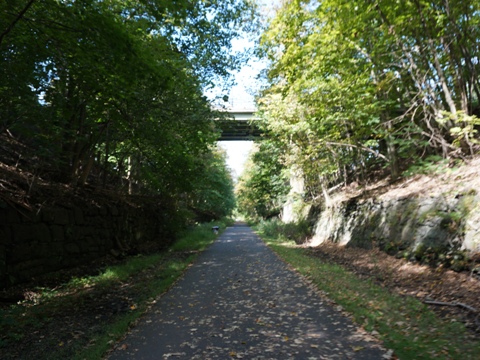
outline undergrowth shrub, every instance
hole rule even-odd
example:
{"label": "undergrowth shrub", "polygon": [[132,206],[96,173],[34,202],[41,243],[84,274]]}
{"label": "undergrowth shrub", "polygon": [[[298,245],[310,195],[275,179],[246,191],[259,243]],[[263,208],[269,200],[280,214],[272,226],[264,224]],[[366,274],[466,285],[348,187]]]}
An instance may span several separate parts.
{"label": "undergrowth shrub", "polygon": [[308,221],[303,219],[296,222],[283,223],[279,218],[263,221],[258,224],[258,230],[268,237],[282,237],[291,240],[295,241],[295,243],[300,244],[304,243],[308,238],[312,236],[313,229]]}
{"label": "undergrowth shrub", "polygon": [[218,226],[222,232],[226,227],[233,225],[234,221],[228,218],[227,218],[213,222],[200,224],[195,225],[190,228],[179,234],[180,239],[175,242],[171,247],[171,251],[198,251],[202,250],[212,242],[212,226]]}

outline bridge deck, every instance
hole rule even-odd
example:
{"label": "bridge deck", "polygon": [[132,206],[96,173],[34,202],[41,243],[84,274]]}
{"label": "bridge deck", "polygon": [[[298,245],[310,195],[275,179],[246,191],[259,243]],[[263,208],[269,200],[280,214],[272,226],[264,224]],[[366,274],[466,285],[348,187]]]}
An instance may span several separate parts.
{"label": "bridge deck", "polygon": [[254,123],[255,122],[254,111],[248,110],[241,111],[240,109],[236,111],[229,111],[230,116],[232,116],[232,120],[219,120],[216,122],[217,126],[221,131],[222,133],[218,141],[232,141],[245,140],[249,141],[254,140],[261,136],[261,132],[258,128]]}

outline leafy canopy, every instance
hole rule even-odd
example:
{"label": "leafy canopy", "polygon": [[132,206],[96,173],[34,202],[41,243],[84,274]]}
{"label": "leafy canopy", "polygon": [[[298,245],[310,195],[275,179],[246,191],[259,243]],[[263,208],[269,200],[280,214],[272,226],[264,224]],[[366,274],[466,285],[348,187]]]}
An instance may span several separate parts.
{"label": "leafy canopy", "polygon": [[253,29],[255,8],[251,0],[181,0],[177,1],[115,0],[17,0],[6,0],[0,4],[0,131],[8,131],[33,149],[41,165],[37,167],[38,176],[82,187],[86,182],[134,194],[156,194],[177,199],[205,184],[198,176],[200,165],[207,166],[215,156],[212,147],[218,136],[213,121],[218,115],[203,94],[206,88],[213,86],[218,78],[226,77],[243,62],[244,56],[232,50],[231,40],[244,31]]}

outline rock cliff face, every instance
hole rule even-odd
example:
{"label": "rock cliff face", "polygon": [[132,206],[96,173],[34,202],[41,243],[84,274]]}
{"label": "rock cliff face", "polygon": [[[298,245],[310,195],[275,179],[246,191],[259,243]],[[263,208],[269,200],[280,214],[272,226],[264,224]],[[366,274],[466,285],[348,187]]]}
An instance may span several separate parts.
{"label": "rock cliff face", "polygon": [[375,244],[387,249],[391,247],[416,249],[421,246],[441,248],[452,247],[461,247],[468,250],[480,251],[480,233],[476,223],[475,210],[480,210],[478,206],[479,198],[476,194],[460,194],[449,199],[443,198],[402,198],[383,202],[375,199],[353,199],[333,205],[322,212],[315,228],[315,235],[311,241],[312,246],[317,245],[324,241],[331,241],[341,244],[368,248]]}
{"label": "rock cliff face", "polygon": [[437,265],[446,264],[454,268],[462,268],[468,260],[468,254],[480,253],[480,170],[480,161],[476,160],[460,169],[452,170],[437,176],[420,176],[391,185],[377,184],[367,189],[344,191],[336,194],[328,201],[329,205],[323,205],[320,214],[316,220],[313,238],[308,241],[308,245],[317,246],[324,242],[329,241],[348,246],[367,248],[377,246],[392,254],[424,261]]}

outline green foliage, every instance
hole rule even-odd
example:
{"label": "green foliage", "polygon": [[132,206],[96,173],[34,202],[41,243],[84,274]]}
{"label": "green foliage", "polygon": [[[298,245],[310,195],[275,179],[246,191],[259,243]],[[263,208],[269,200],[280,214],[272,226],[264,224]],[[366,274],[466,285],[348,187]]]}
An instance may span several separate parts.
{"label": "green foliage", "polygon": [[224,231],[228,226],[232,225],[232,221],[226,218],[209,223],[203,223],[183,232],[178,240],[171,246],[171,250],[176,252],[181,251],[201,251],[203,250],[212,243],[212,239],[215,238],[212,229],[213,226],[219,226],[220,232]]}
{"label": "green foliage", "polygon": [[478,75],[480,63],[470,60],[477,54],[480,17],[479,2],[470,2],[468,7],[460,1],[441,3],[421,0],[402,3],[383,0],[374,2],[329,0],[325,1],[284,1],[262,35],[260,52],[269,59],[271,64],[267,74],[268,85],[258,100],[264,119],[263,127],[284,146],[287,156],[286,166],[299,166],[304,175],[306,188],[314,199],[321,194],[322,188],[352,181],[364,182],[387,166],[392,178],[397,178],[406,167],[416,160],[429,161],[429,156],[436,155],[445,158],[462,154],[472,155],[478,150],[475,113],[479,98]]}
{"label": "green foliage", "polygon": [[404,172],[404,176],[412,176],[418,174],[440,174],[448,170],[448,161],[444,160],[441,156],[436,155],[432,155],[424,159],[418,159]]}
{"label": "green foliage", "polygon": [[[232,50],[231,41],[243,31],[253,29],[255,6],[250,0],[174,1],[115,0],[111,1],[68,0],[16,1],[6,0],[0,4],[0,132],[7,130],[31,149],[38,165],[35,171],[43,178],[78,186],[89,184],[130,194],[161,195],[175,200],[180,207],[185,197],[213,202],[200,210],[210,212],[214,207],[213,219],[228,214],[233,206],[226,171],[211,147],[218,137],[212,120],[219,116],[203,94],[220,77],[225,78],[244,61],[244,54]],[[207,168],[206,176],[198,176],[200,169]],[[190,194],[197,187],[202,189],[195,194]]]}
{"label": "green foliage", "polygon": [[437,122],[444,127],[450,120],[454,126],[449,128],[450,133],[453,138],[452,144],[457,147],[467,146],[471,148],[467,150],[472,151],[473,144],[478,144],[478,140],[476,139],[476,135],[478,132],[476,128],[480,124],[480,120],[477,116],[473,115],[469,115],[462,111],[454,114],[444,111],[441,118],[437,118]]}
{"label": "green foliage", "polygon": [[284,166],[282,163],[282,152],[275,143],[268,140],[264,140],[258,144],[258,149],[251,154],[244,171],[236,187],[236,192],[239,211],[248,218],[256,220],[270,218],[279,215],[282,206],[289,191],[288,179],[286,175]]}
{"label": "green foliage", "polygon": [[203,221],[217,220],[231,215],[236,205],[233,180],[226,164],[226,153],[218,148],[210,153],[205,154],[201,157],[197,158],[195,186],[189,195],[189,206],[196,215],[198,221]]}
{"label": "green foliage", "polygon": [[298,244],[301,244],[312,235],[312,228],[310,224],[306,220],[302,220],[295,222],[288,223],[284,223],[278,219],[273,219],[266,221],[262,221],[256,224],[256,229],[266,236],[274,238],[281,238],[293,241]]}

